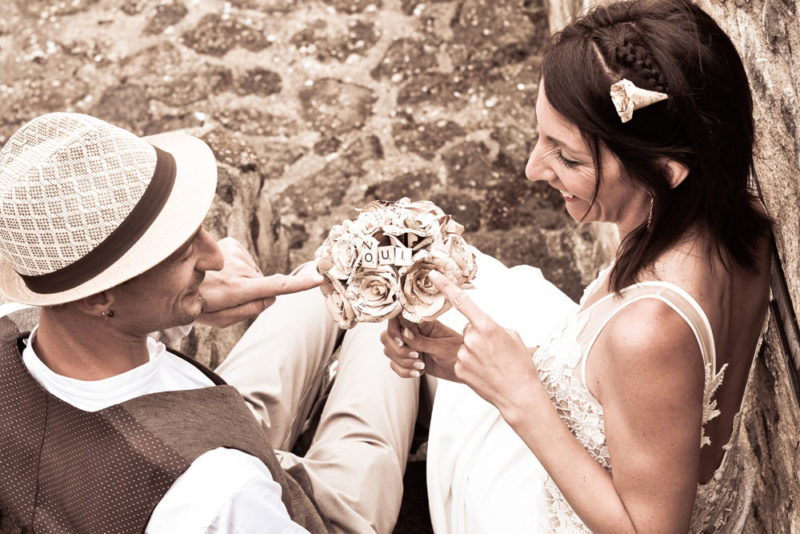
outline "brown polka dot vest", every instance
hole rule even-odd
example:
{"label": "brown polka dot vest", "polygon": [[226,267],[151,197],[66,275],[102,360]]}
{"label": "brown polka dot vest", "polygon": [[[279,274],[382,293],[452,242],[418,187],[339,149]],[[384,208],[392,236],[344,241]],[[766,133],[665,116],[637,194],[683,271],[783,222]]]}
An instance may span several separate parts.
{"label": "brown polka dot vest", "polygon": [[242,450],[261,459],[282,488],[282,497],[292,519],[312,532],[326,532],[326,527],[310,496],[310,486],[302,468],[287,473],[280,466],[260,427],[234,387],[225,385],[218,376],[187,358],[219,385],[195,390],[166,392],[147,395],[95,412],[84,412],[49,394],[28,372],[21,360],[21,342],[12,321],[0,317],[0,533],[42,533],[118,534],[143,532],[153,510],[172,484],[198,456],[219,446]]}

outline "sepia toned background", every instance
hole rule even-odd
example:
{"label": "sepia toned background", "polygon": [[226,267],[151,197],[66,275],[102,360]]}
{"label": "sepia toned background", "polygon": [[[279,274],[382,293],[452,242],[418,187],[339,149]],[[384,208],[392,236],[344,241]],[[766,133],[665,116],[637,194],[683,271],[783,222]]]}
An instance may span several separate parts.
{"label": "sepia toned background", "polygon": [[[524,180],[525,160],[536,139],[534,104],[538,80],[538,52],[548,31],[547,13],[539,0],[463,1],[355,0],[8,0],[0,3],[0,144],[27,119],[48,111],[65,110],[89,113],[144,135],[180,128],[200,136],[212,147],[219,161],[219,187],[207,225],[218,236],[232,235],[247,244],[266,272],[284,272],[309,259],[331,225],[356,216],[356,209],[377,198],[391,200],[405,196],[432,199],[467,228],[467,240],[509,264],[528,263],[539,266],[575,299],[597,270],[598,247],[587,228],[576,228],[563,211],[561,198],[551,188]],[[243,328],[232,328],[218,335],[199,329],[184,348],[212,366],[220,362]]]}
{"label": "sepia toned background", "polygon": [[[566,217],[559,195],[546,186],[525,181],[524,164],[537,136],[534,111],[541,45],[549,32],[590,1],[568,0],[3,0],[0,4],[0,145],[28,119],[51,110],[89,113],[143,135],[181,128],[206,140],[219,160],[219,185],[207,226],[217,237],[232,235],[247,245],[266,273],[285,272],[310,259],[330,226],[357,214],[356,209],[375,199],[431,198],[466,227],[466,240],[509,264],[534,264],[574,299],[611,255],[614,233],[601,225],[577,226]],[[743,56],[753,85],[758,126],[757,169],[768,211],[777,219],[776,248],[787,282],[783,319],[775,312],[752,374],[740,439],[753,461],[757,480],[748,532],[800,532],[799,486],[800,436],[791,342],[780,323],[800,303],[798,139],[797,83],[800,39],[797,0],[700,0],[732,35]],[[197,327],[180,348],[213,367],[222,361],[246,324],[219,331]],[[408,500],[397,532],[425,532],[424,467],[410,469]]]}

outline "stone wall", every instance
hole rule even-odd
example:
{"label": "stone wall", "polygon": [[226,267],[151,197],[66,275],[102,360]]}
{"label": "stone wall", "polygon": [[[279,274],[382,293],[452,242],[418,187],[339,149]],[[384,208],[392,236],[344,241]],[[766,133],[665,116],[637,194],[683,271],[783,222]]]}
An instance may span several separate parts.
{"label": "stone wall", "polygon": [[[466,239],[511,265],[525,262],[542,267],[546,275],[575,299],[607,255],[589,227],[577,228],[565,214],[559,194],[544,184],[527,182],[522,171],[537,135],[534,106],[538,82],[538,52],[549,27],[543,0],[75,0],[3,0],[0,9],[0,144],[25,121],[47,111],[68,110],[93,114],[144,135],[179,128],[202,137],[218,156],[220,181],[207,225],[217,236],[232,235],[244,243],[258,259],[264,272],[284,272],[309,259],[331,225],[356,215],[355,209],[377,198],[389,200],[404,196],[432,199],[467,227]],[[181,348],[213,366],[222,360],[246,324],[216,332],[198,327]]]}
{"label": "stone wall", "polygon": [[[768,212],[775,220],[774,232],[779,262],[774,277],[773,300],[767,333],[753,367],[743,408],[740,447],[749,452],[757,472],[753,509],[746,525],[747,533],[800,533],[800,481],[796,475],[800,470],[800,412],[796,387],[798,344],[790,332],[797,327],[796,315],[800,308],[800,158],[800,113],[798,95],[800,88],[800,2],[793,0],[697,0],[719,23],[733,39],[743,59],[752,86],[757,130],[755,157],[757,180]],[[569,15],[593,5],[592,0],[551,0],[548,22],[553,30],[559,28]],[[781,270],[785,276],[787,289],[784,297],[778,286]]]}
{"label": "stone wall", "polygon": [[[786,277],[790,308],[795,318],[800,308],[800,140],[797,133],[800,120],[798,93],[800,82],[800,23],[797,19],[800,2],[789,0],[716,1],[701,0],[700,4],[715,17],[736,43],[747,69],[753,91],[757,127],[756,154],[757,179],[768,211],[775,221],[774,233],[781,267]],[[800,467],[800,410],[792,381],[797,372],[796,363],[780,335],[781,318],[774,305],[762,350],[751,373],[750,393],[746,401],[743,418],[747,440],[759,469],[754,498],[754,509],[747,523],[747,532],[795,533],[800,530],[800,483],[797,476]],[[798,355],[796,343],[793,354]]]}
{"label": "stone wall", "polygon": [[[544,185],[527,183],[522,171],[537,134],[533,107],[538,81],[538,52],[549,26],[558,27],[583,0],[72,0],[2,0],[0,6],[0,144],[25,121],[44,112],[67,110],[91,113],[142,134],[182,128],[207,140],[219,160],[220,181],[208,225],[217,236],[232,235],[246,244],[266,272],[285,271],[310,258],[330,225],[355,215],[354,209],[376,198],[391,199],[403,196],[433,199],[465,225],[467,239],[510,264],[527,263],[537,265],[574,299],[609,255],[603,227],[575,227],[564,214],[561,199]],[[699,0],[733,36],[742,53],[753,84],[758,125],[757,170],[768,209],[778,222],[775,236],[795,311],[800,303],[800,265],[797,92],[799,72],[797,0]],[[749,532],[792,532],[800,529],[797,471],[800,466],[799,417],[777,320],[773,319],[754,368],[745,407],[743,439],[760,468]],[[210,365],[220,363],[245,325],[215,333],[200,327],[182,347]]]}

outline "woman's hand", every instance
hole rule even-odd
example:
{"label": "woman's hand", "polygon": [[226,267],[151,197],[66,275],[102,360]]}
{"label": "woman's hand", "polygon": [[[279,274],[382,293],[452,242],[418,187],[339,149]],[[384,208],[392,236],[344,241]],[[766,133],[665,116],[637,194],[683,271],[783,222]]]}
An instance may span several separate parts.
{"label": "woman's hand", "polygon": [[538,376],[531,357],[535,349],[527,348],[516,332],[502,328],[474,304],[464,292],[445,278],[432,273],[430,278],[448,298],[456,309],[470,321],[462,335],[436,321],[415,324],[399,318],[390,319],[387,330],[381,336],[385,353],[391,360],[391,366],[401,377],[419,376],[423,370],[431,375],[467,384],[484,398],[502,410],[516,404],[513,395],[538,384]]}
{"label": "woman's hand", "polygon": [[457,351],[463,342],[461,335],[437,321],[428,321],[417,324],[403,319],[398,316],[390,320],[386,331],[382,332],[381,339],[384,346],[384,352],[391,360],[390,365],[397,374],[403,377],[418,377],[424,371],[433,376],[459,382],[453,371]]}
{"label": "woman's hand", "polygon": [[475,392],[498,408],[504,417],[508,418],[508,412],[517,406],[521,406],[531,388],[541,387],[536,369],[531,357],[533,349],[527,348],[518,333],[501,327],[484,312],[459,288],[439,273],[431,272],[430,279],[460,313],[470,321],[464,331],[461,345],[456,348],[455,355],[452,359],[452,371],[456,379],[470,386]]}
{"label": "woman's hand", "polygon": [[218,245],[225,259],[224,268],[219,271],[208,271],[200,287],[200,291],[204,301],[203,312],[197,319],[198,323],[219,327],[225,327],[256,316],[274,303],[278,295],[298,292],[318,286],[323,278],[318,275],[285,275],[279,274],[264,276],[245,247],[235,239],[228,237],[219,241]]}

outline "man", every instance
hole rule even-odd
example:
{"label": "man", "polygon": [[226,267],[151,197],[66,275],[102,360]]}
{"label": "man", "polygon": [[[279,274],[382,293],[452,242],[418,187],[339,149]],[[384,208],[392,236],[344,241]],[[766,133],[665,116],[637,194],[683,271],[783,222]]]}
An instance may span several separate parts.
{"label": "man", "polygon": [[306,456],[280,452],[282,468],[263,432],[274,434],[289,451],[307,418],[320,376],[340,334],[325,314],[317,289],[286,295],[255,322],[227,364],[232,384],[238,380],[258,421],[252,416],[240,394],[211,371],[167,349],[147,334],[186,324],[202,317],[223,325],[272,303],[276,294],[311,288],[320,282],[317,276],[261,278],[249,256],[227,242],[228,258],[201,225],[216,190],[216,166],[212,152],[201,140],[175,132],[143,138],[84,114],[56,113],[42,116],[23,126],[0,151],[0,289],[10,300],[42,307],[38,324],[28,336],[16,336],[6,323],[0,348],[0,528],[4,532],[322,532],[389,532],[398,514],[404,466],[416,412],[416,383],[393,377],[380,354],[379,326],[351,330],[342,344],[339,373]]}

